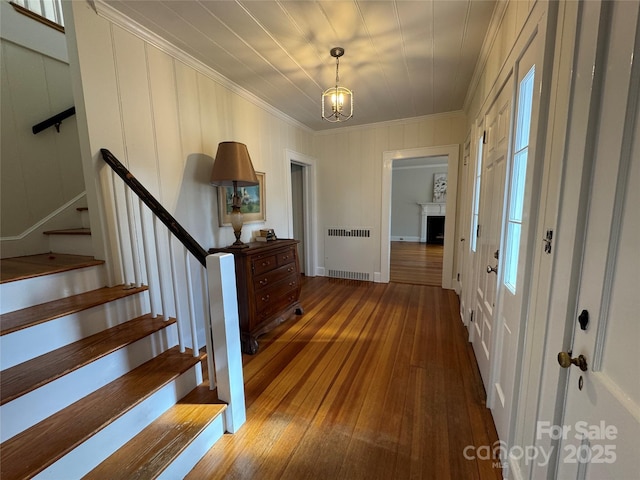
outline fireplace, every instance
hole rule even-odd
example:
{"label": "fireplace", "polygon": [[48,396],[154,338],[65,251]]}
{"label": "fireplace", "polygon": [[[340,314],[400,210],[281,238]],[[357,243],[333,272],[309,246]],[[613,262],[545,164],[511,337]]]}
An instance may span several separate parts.
{"label": "fireplace", "polygon": [[445,221],[445,216],[427,216],[427,235],[426,244],[444,245]]}
{"label": "fireplace", "polygon": [[[435,243],[443,245],[444,241],[444,224],[446,204],[444,203],[418,203],[421,207],[421,231],[420,242],[427,243]],[[435,225],[431,227],[432,218],[440,219],[435,222],[440,222],[440,225]],[[435,233],[431,233],[434,229]]]}

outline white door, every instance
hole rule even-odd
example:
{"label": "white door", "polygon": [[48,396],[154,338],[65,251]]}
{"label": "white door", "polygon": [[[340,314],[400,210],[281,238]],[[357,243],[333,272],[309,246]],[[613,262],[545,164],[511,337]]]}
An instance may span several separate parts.
{"label": "white door", "polygon": [[543,26],[533,31],[533,36],[515,64],[514,76],[516,81],[513,140],[509,155],[506,184],[508,189],[502,246],[503,255],[500,262],[501,274],[499,278],[498,296],[500,304],[495,313],[494,352],[491,386],[487,391],[489,405],[491,409],[499,438],[510,446],[511,442],[512,410],[519,391],[516,387],[522,343],[520,332],[526,316],[527,301],[531,286],[530,282],[533,247],[542,246],[542,242],[531,242],[530,238],[535,228],[535,217],[532,223],[531,208],[538,203],[539,187],[534,188],[540,175],[543,159],[536,155],[536,142],[542,78],[541,47],[544,40]]}
{"label": "white door", "polygon": [[[466,326],[464,296],[462,295],[465,273],[465,260],[467,256],[467,238],[466,230],[469,223],[469,212],[470,198],[464,198],[462,202],[460,203],[456,217],[457,223],[456,228],[456,232],[458,244],[456,259],[456,278],[455,289],[460,298],[460,315],[463,322]],[[460,181],[459,184],[463,186],[463,190],[467,191],[469,179],[470,149],[470,140],[468,137],[464,144],[462,163],[458,171]]]}
{"label": "white door", "polygon": [[554,435],[560,438],[557,479],[638,479],[640,474],[640,361],[637,353],[640,342],[640,287],[640,123],[638,103],[640,88],[640,60],[639,2],[620,1],[616,2],[586,2],[609,39],[603,52],[604,72],[601,93],[599,122],[594,129],[594,148],[591,176],[584,183],[590,190],[586,221],[582,267],[575,297],[575,316],[588,311],[588,322],[583,327],[577,321],[573,335],[559,361],[568,362],[571,357],[576,364],[582,364],[584,371],[577,365],[570,366],[562,425],[538,430],[538,435]]}
{"label": "white door", "polygon": [[482,164],[482,177],[480,197],[480,210],[477,235],[477,262],[476,267],[477,283],[473,324],[474,331],[472,343],[481,375],[487,391],[489,386],[494,318],[494,309],[497,304],[497,286],[500,273],[497,268],[504,206],[504,197],[505,175],[510,132],[512,88],[510,75],[506,80],[502,89],[486,115],[486,142]]}

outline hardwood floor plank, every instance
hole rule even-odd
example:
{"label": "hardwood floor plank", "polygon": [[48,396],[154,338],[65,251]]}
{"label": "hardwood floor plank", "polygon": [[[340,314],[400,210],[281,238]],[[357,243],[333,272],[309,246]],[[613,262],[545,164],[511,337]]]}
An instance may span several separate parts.
{"label": "hardwood floor plank", "polygon": [[391,242],[390,253],[390,282],[438,286],[442,286],[442,267],[444,250],[443,246],[412,242],[401,242],[396,241]]}
{"label": "hardwood floor plank", "polygon": [[454,293],[433,287],[399,284],[379,284],[320,278],[303,279],[301,302],[306,310],[303,316],[285,323],[262,338],[259,354],[245,360],[245,379],[247,398],[247,422],[235,435],[227,435],[217,443],[188,475],[188,479],[335,479],[474,478],[500,478],[499,470],[478,467],[478,462],[464,459],[463,445],[490,445],[498,438],[487,431],[487,425],[493,424],[489,411],[477,401],[477,378],[473,372],[477,367],[466,354],[468,343],[452,302],[457,300]]}

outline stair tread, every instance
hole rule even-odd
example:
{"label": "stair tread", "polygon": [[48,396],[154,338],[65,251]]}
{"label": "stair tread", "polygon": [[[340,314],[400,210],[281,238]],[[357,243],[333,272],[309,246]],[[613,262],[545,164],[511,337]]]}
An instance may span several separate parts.
{"label": "stair tread", "polygon": [[2,371],[0,386],[0,405],[7,403],[45,384],[55,380],[113,352],[164,328],[169,325],[175,323],[175,319],[170,319],[166,321],[160,317],[154,318],[147,314],[85,338]]}
{"label": "stair tread", "polygon": [[70,229],[64,229],[44,231],[43,234],[48,235],[91,235],[91,228],[72,228]]}
{"label": "stair tread", "polygon": [[122,284],[114,287],[105,287],[80,294],[67,297],[18,310],[0,315],[0,336],[35,325],[97,306],[121,298],[147,290],[146,286],[125,289]]}
{"label": "stair tread", "polygon": [[128,411],[199,362],[201,358],[193,357],[189,348],[186,353],[179,353],[179,347],[174,347],[78,401],[1,444],[2,458],[0,465],[0,477],[6,480],[29,478],[43,470]]}
{"label": "stair tread", "polygon": [[216,391],[210,391],[206,386],[200,386],[171,408],[121,448],[85,476],[83,480],[97,479],[126,480],[155,478],[170,465],[173,460],[218,416],[228,407],[218,400]]}
{"label": "stair tread", "polygon": [[82,268],[104,264],[104,260],[97,260],[91,256],[76,255],[51,252],[47,253],[17,257],[4,259],[0,260],[0,283],[4,283],[29,278],[72,270]]}

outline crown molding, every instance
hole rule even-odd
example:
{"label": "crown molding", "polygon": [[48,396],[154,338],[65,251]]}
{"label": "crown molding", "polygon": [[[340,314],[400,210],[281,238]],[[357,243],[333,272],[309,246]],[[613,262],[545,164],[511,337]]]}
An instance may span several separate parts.
{"label": "crown molding", "polygon": [[495,5],[494,9],[487,33],[484,39],[475,69],[468,87],[463,106],[463,111],[468,112],[472,100],[479,83],[481,76],[485,69],[491,51],[495,43],[506,12],[508,3],[513,0],[498,0]]}
{"label": "crown molding", "polygon": [[352,131],[362,130],[379,127],[390,127],[400,125],[407,125],[422,122],[429,119],[435,119],[449,117],[466,117],[465,111],[461,110],[455,110],[457,111],[446,112],[428,115],[419,116],[373,123],[356,125],[313,132],[316,136],[331,135],[351,132]]}
{"label": "crown molding", "polygon": [[190,67],[258,107],[291,125],[301,129],[311,134],[316,133],[312,129],[269,104],[252,93],[233,82],[229,79],[165,39],[101,0],[93,0],[93,5],[98,15],[124,29],[170,56]]}

